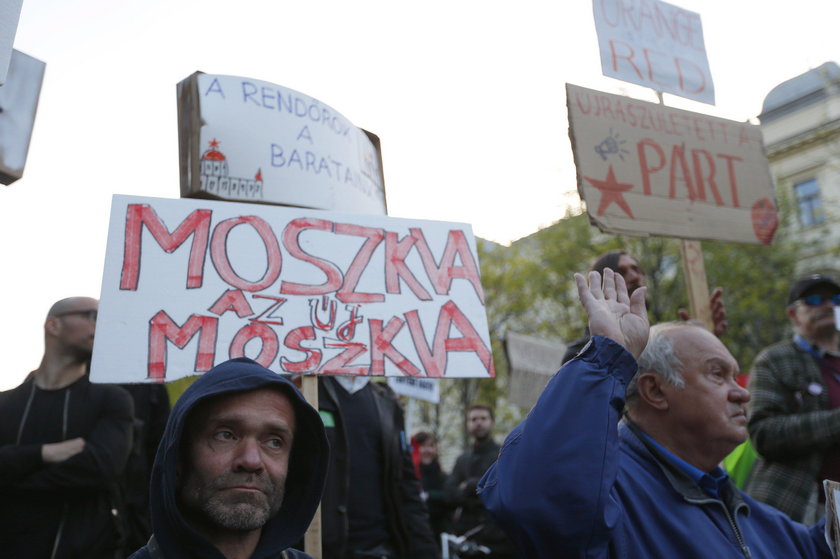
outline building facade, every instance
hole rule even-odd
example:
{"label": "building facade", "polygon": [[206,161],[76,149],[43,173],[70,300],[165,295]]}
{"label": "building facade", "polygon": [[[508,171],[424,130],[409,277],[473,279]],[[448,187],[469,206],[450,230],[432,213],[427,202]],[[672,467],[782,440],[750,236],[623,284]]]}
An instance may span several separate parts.
{"label": "building facade", "polygon": [[787,198],[793,206],[795,217],[794,231],[803,248],[798,268],[801,273],[821,271],[836,274],[840,271],[837,259],[840,243],[840,135],[840,68],[835,62],[828,62],[820,66],[784,82],[772,89],[766,97],[759,117],[771,173],[774,178],[779,196]]}

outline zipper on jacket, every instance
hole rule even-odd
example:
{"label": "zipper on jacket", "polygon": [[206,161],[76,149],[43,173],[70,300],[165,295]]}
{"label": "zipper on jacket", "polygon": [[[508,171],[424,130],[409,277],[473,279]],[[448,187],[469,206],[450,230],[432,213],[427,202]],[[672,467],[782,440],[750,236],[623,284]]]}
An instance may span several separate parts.
{"label": "zipper on jacket", "polygon": [[743,538],[742,534],[736,520],[732,515],[724,503],[718,501],[724,509],[726,517],[733,531],[745,557],[745,559],[752,559],[751,553]]}
{"label": "zipper on jacket", "polygon": [[[66,501],[63,506],[58,529],[56,534],[50,559],[55,559],[56,555],[58,551],[68,511],[68,504]],[[67,440],[68,420],[68,411],[69,403],[70,391],[69,387],[65,393],[64,405],[62,417],[62,441]]]}

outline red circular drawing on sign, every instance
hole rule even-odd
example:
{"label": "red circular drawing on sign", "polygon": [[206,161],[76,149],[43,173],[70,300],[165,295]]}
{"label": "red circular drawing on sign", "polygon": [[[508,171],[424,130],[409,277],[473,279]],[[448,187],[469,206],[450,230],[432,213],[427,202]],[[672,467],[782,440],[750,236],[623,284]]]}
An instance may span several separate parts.
{"label": "red circular drawing on sign", "polygon": [[764,245],[769,245],[772,241],[779,222],[775,206],[768,198],[762,198],[755,202],[752,208],[752,222],[754,231],[757,239]]}

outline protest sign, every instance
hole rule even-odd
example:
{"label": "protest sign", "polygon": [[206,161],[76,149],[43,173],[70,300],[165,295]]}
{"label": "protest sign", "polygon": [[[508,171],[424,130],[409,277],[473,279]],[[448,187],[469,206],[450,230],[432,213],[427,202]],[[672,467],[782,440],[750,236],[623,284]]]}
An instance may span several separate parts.
{"label": "protest sign", "polygon": [[700,15],[671,4],[656,0],[593,0],[593,9],[600,50],[602,73],[607,76],[709,104],[715,104],[715,93],[706,53]]}
{"label": "protest sign", "polygon": [[305,94],[267,82],[241,77],[203,74],[199,72],[178,83],[178,106],[181,195],[239,201],[259,202],[354,213],[386,214],[381,155],[377,136],[356,127],[335,109]]}
{"label": "protest sign", "polygon": [[13,49],[6,82],[0,89],[0,183],[9,185],[22,177],[29,149],[46,64],[40,60]]}
{"label": "protest sign", "polygon": [[568,345],[559,340],[549,341],[527,335],[507,332],[504,339],[504,347],[509,366],[510,377],[509,390],[509,402],[529,410],[534,405],[550,379],[559,370]]}
{"label": "protest sign", "polygon": [[6,80],[12,55],[14,40],[22,6],[22,0],[0,0],[0,87],[4,84]]}
{"label": "protest sign", "polygon": [[590,218],[602,231],[639,236],[653,235],[762,244],[771,243],[778,224],[773,185],[759,127],[618,96],[567,84],[567,100],[571,137],[580,195],[585,200]]}
{"label": "protest sign", "polygon": [[228,358],[247,356],[280,373],[431,377],[493,377],[494,371],[474,238],[469,225],[328,212],[263,205],[190,199],[172,200],[117,195],[113,200],[91,374],[95,382],[160,382],[204,372]]}
{"label": "protest sign", "polygon": [[439,383],[438,379],[406,377],[388,377],[388,384],[395,393],[408,397],[418,399],[435,404],[439,403],[440,397]]}

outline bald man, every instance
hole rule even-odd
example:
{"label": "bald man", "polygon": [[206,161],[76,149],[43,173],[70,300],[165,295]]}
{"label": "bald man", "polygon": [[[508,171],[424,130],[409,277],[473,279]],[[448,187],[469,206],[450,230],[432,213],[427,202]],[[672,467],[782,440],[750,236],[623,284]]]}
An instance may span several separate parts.
{"label": "bald man", "polygon": [[113,513],[112,489],[125,465],[132,442],[133,405],[130,395],[120,387],[90,383],[86,374],[91,355],[99,301],[85,297],[74,297],[57,301],[49,311],[44,324],[45,351],[39,367],[17,388],[0,393],[0,539],[3,543],[0,553],[3,557],[113,559],[119,537]]}

